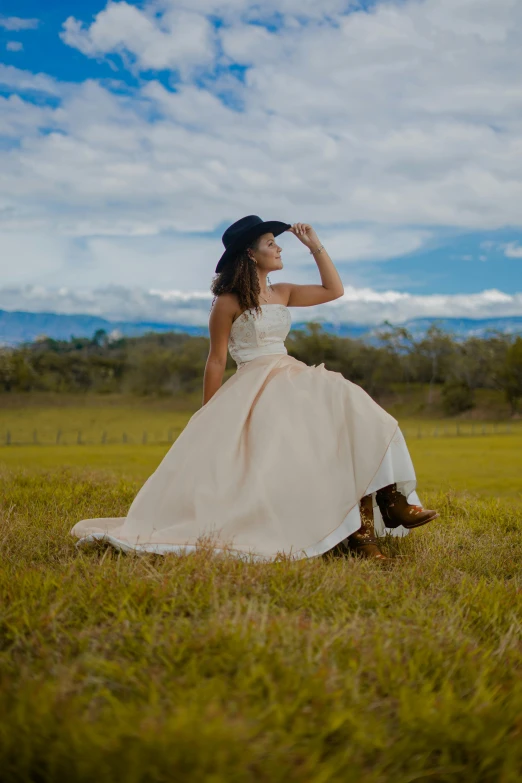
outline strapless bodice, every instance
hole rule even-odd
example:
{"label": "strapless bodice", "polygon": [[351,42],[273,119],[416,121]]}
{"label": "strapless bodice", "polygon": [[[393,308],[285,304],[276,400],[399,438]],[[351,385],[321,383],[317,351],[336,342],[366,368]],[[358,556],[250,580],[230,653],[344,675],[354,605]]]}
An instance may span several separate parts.
{"label": "strapless bodice", "polygon": [[283,304],[263,304],[261,308],[261,315],[256,315],[254,309],[246,310],[233,322],[228,342],[228,347],[230,354],[237,364],[238,369],[247,362],[260,356],[272,354],[288,354],[284,342],[290,330],[291,324],[291,317],[289,309]]}

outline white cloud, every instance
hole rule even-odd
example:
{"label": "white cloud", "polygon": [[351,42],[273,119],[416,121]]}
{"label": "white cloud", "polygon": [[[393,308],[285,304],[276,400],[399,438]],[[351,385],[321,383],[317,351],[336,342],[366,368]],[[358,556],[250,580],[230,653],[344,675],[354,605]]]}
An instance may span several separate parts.
{"label": "white cloud", "polygon": [[22,93],[29,92],[39,92],[54,96],[58,96],[64,92],[63,87],[54,79],[44,74],[36,74],[0,63],[0,84],[12,89],[13,91]]}
{"label": "white cloud", "polygon": [[[224,249],[220,238],[168,232],[157,235],[139,231],[139,225],[132,224],[132,215],[127,215],[127,225],[120,224],[121,234],[93,236],[66,235],[66,225],[61,231],[51,235],[35,224],[29,232],[24,231],[0,233],[0,279],[15,285],[33,284],[47,286],[58,280],[61,286],[76,286],[88,288],[94,284],[107,287],[112,283],[123,283],[127,286],[145,288],[153,282],[154,286],[168,290],[173,287],[177,290],[209,289],[217,262]],[[424,234],[418,231],[408,232],[373,227],[366,230],[326,231],[320,233],[336,262],[376,261],[406,254],[422,245]],[[296,282],[308,283],[312,274],[318,279],[316,264],[307,250],[292,234],[286,234],[277,238],[281,245],[284,268],[279,274]],[[276,276],[272,275],[272,282],[277,282]]]}
{"label": "white cloud", "polygon": [[[71,314],[88,314],[106,317],[110,320],[149,321],[190,325],[207,325],[213,295],[207,290],[184,291],[177,289],[148,289],[130,288],[123,285],[92,289],[74,286],[55,289],[30,284],[0,288],[0,309]],[[487,290],[473,295],[414,295],[393,290],[381,292],[368,288],[356,288],[346,285],[344,296],[333,302],[315,307],[290,308],[293,322],[317,319],[337,323],[381,324],[385,319],[397,324],[412,318],[429,318],[464,317],[477,319],[510,316],[522,316],[522,294],[511,295],[495,290]]]}
{"label": "white cloud", "polygon": [[[157,16],[158,5],[148,3],[143,11],[124,3],[110,3],[88,28],[70,17],[63,35],[69,44],[92,56],[124,49],[137,58],[137,68],[205,66],[214,54],[212,38],[190,35],[192,27],[209,30],[203,11],[222,12],[230,22],[219,31],[225,64],[235,59],[252,61],[245,85],[229,76],[207,82],[207,89],[186,82],[171,93],[154,80],[146,82],[133,99],[113,95],[94,84],[79,86],[74,97],[65,101],[56,116],[67,139],[45,138],[30,150],[12,176],[19,182],[28,179],[28,169],[40,170],[51,196],[47,204],[57,207],[56,184],[85,215],[84,175],[98,183],[99,216],[91,212],[92,232],[103,232],[115,200],[130,211],[141,192],[141,222],[148,223],[150,232],[159,230],[157,216],[164,212],[171,229],[187,223],[207,231],[239,214],[238,204],[257,203],[257,211],[300,214],[324,224],[370,221],[379,223],[494,228],[521,223],[522,183],[522,130],[518,119],[522,93],[515,75],[521,57],[508,27],[522,30],[522,13],[508,0],[499,0],[495,13],[495,30],[506,33],[502,46],[490,32],[491,17],[478,3],[474,20],[462,0],[457,34],[447,26],[444,14],[450,12],[447,0],[380,5],[373,12],[339,16],[343,3],[331,3],[325,9],[290,1],[281,6],[285,25],[276,34],[244,21],[258,6],[243,2],[185,4],[162,3],[165,13]],[[233,93],[246,109],[241,114],[220,103],[220,89]],[[113,140],[122,136],[126,144],[119,150]],[[305,26],[295,21],[298,14],[309,19]],[[279,6],[269,3],[263,10],[270,14]],[[89,160],[88,175],[80,161]],[[327,11],[338,24],[328,24]],[[502,134],[491,128],[493,118]],[[57,177],[50,178],[51,162]],[[177,45],[180,35],[187,47]]]}
{"label": "white cloud", "polygon": [[0,17],[0,27],[10,31],[19,31],[23,30],[36,29],[39,24],[39,20],[35,18],[4,17]]}
{"label": "white cloud", "polygon": [[320,5],[314,0],[266,0],[262,3],[256,0],[160,0],[155,2],[151,2],[151,6],[157,8],[182,7],[189,7],[196,11],[203,13],[211,13],[221,18],[233,20],[240,16],[248,21],[273,21],[275,13],[291,18],[297,16],[301,19],[308,20],[322,20],[336,16],[349,10],[361,7],[362,3],[358,0],[322,0]]}
{"label": "white cloud", "polygon": [[[21,136],[27,145],[31,137],[37,138],[41,127],[52,127],[54,120],[53,112],[47,107],[24,102],[16,94],[6,98],[0,96],[0,135],[7,139],[18,140]],[[15,207],[11,199],[14,194],[10,194],[6,189],[6,193],[0,193],[0,225],[8,223],[14,228],[16,220],[15,213],[20,212],[20,220],[24,223],[24,227],[28,229],[28,224],[23,217],[23,205]],[[2,187],[2,182],[6,182],[8,174],[5,170],[0,172],[0,190]]]}
{"label": "white cloud", "polygon": [[221,40],[225,52],[233,61],[244,65],[248,65],[275,62],[284,57],[284,53],[281,47],[281,38],[280,34],[273,33],[258,25],[246,24],[237,24],[224,29],[221,35]]}
{"label": "white cloud", "polygon": [[137,57],[140,69],[180,69],[184,71],[191,65],[210,62],[213,58],[213,28],[205,16],[185,10],[170,9],[168,13],[159,18],[124,2],[110,3],[106,9],[98,13],[93,23],[87,28],[72,16],[67,19],[61,37],[64,42],[91,57],[98,57],[110,53],[130,53]]}
{"label": "white cloud", "polygon": [[[334,322],[354,321],[361,323],[377,323],[386,320],[397,323],[413,318],[441,318],[448,317],[471,318],[484,318],[522,315],[522,293],[510,295],[494,289],[474,294],[432,295],[416,295],[394,291],[378,292],[371,289],[357,289],[347,286],[343,297],[330,304],[329,315]],[[316,311],[319,315],[319,308],[310,308]]]}
{"label": "white cloud", "polygon": [[504,253],[506,257],[511,258],[522,258],[522,247],[515,243],[509,243],[504,246]]}
{"label": "white cloud", "polygon": [[[422,248],[431,236],[431,232],[418,230],[398,230],[374,226],[366,230],[320,231],[321,235],[328,247],[329,254],[339,262],[348,261],[353,262],[385,260],[403,256]],[[296,255],[301,250],[296,247]],[[315,262],[309,262],[315,266]]]}
{"label": "white cloud", "polygon": [[[106,285],[128,275],[132,285],[172,286],[190,289],[206,286],[220,243],[214,233],[245,213],[316,224],[338,262],[394,258],[435,243],[439,227],[478,230],[522,225],[522,90],[518,76],[521,66],[522,5],[514,0],[405,0],[346,15],[347,8],[359,5],[345,0],[265,0],[147,0],[138,7],[124,2],[111,2],[87,25],[71,17],[64,24],[62,40],[92,58],[121,54],[137,76],[137,87],[113,91],[110,83],[60,84],[48,76],[0,66],[0,80],[18,94],[2,101],[0,130],[14,145],[0,150],[0,227],[17,258],[7,271],[20,283],[35,279],[59,285],[76,277],[84,285]],[[170,69],[176,89],[168,89],[150,70]],[[232,63],[249,66],[243,80],[234,77],[227,68]],[[284,250],[297,275],[297,253],[290,244]],[[282,24],[276,32],[263,26],[277,17]],[[25,241],[27,235],[40,238],[39,251]],[[223,25],[215,29],[206,15],[221,17]],[[36,90],[41,93],[37,106],[26,97]],[[197,241],[185,232],[202,232]]]}
{"label": "white cloud", "polygon": [[8,41],[6,44],[6,50],[9,51],[18,52],[23,50],[23,45],[21,42],[15,41]]}

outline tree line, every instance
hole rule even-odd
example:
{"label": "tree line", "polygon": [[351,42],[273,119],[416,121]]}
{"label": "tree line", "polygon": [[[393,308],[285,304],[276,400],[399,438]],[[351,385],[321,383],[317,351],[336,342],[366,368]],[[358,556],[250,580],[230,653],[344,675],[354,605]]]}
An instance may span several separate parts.
{"label": "tree line", "polygon": [[[305,329],[292,329],[286,340],[288,353],[309,365],[324,364],[327,369],[339,372],[346,378],[361,386],[376,399],[390,391],[394,384],[428,384],[428,404],[436,387],[440,388],[443,407],[447,414],[457,414],[473,407],[476,389],[483,388],[502,390],[513,414],[518,411],[522,395],[522,337],[493,332],[481,337],[458,338],[445,332],[435,323],[421,336],[415,337],[407,329],[386,323],[374,334],[371,341],[337,336],[324,331],[319,323],[309,322]],[[201,387],[209,346],[209,338],[178,333],[149,333],[141,337],[123,337],[113,340],[104,330],[99,330],[90,338],[75,338],[65,341],[45,337],[18,347],[0,349],[0,393],[39,391],[151,394],[175,395],[195,392]],[[228,355],[225,380],[234,372],[236,364]]]}

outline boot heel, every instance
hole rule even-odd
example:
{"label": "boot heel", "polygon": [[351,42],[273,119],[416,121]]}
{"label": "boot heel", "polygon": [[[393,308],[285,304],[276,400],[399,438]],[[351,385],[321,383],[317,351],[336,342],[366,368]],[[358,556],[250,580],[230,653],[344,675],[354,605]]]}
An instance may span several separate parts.
{"label": "boot heel", "polygon": [[362,498],[360,502],[360,511],[361,525],[360,529],[349,536],[346,541],[349,549],[353,554],[366,558],[389,562],[391,559],[384,555],[379,549],[375,535],[372,497],[367,495]]}

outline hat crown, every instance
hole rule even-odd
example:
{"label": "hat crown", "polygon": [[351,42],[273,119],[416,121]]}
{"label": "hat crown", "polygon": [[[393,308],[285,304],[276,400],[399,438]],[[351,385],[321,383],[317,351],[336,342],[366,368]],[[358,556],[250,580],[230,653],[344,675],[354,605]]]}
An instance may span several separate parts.
{"label": "hat crown", "polygon": [[263,221],[258,215],[249,215],[235,222],[227,228],[222,236],[222,240],[225,247],[225,250],[217,264],[215,272],[220,272],[223,268],[225,264],[257,238],[266,233],[272,233],[275,237],[291,228],[290,224],[275,220],[269,221]]}
{"label": "hat crown", "polygon": [[222,239],[225,249],[229,247],[254,227],[264,222],[258,215],[249,215],[237,221],[228,227],[223,234]]}

